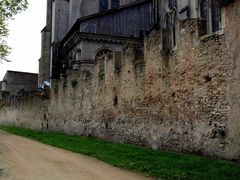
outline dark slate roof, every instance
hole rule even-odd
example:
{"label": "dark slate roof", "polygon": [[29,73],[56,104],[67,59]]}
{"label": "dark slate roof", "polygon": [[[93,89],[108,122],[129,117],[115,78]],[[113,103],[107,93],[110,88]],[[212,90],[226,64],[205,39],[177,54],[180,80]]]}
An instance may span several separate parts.
{"label": "dark slate roof", "polygon": [[143,4],[149,2],[151,2],[151,0],[140,0],[138,1],[121,6],[117,7],[118,8],[111,9],[101,12],[91,15],[83,17],[78,19],[66,35],[63,39],[62,42],[64,43],[71,37],[74,32],[79,31],[80,24],[83,22],[93,19],[105,16],[111,15],[115,13],[129,9],[129,8],[141,6]]}
{"label": "dark slate roof", "polygon": [[116,8],[111,9],[101,12],[87,16],[83,17],[78,19],[76,23],[83,22],[83,21],[92,19],[100,16],[109,15],[113,14],[120,11],[125,10],[130,8],[135,7],[142,5],[142,4],[151,1],[149,0],[140,0],[135,2],[134,2],[121,6],[120,6]]}

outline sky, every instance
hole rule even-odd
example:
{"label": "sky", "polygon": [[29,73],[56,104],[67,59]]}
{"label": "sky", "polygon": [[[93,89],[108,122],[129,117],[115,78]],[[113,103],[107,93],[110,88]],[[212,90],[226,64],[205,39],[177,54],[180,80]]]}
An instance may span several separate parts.
{"label": "sky", "polygon": [[9,36],[7,40],[8,45],[12,48],[11,53],[8,58],[13,62],[7,63],[9,62],[0,63],[0,82],[7,70],[11,70],[18,71],[38,73],[38,61],[41,55],[41,31],[46,24],[46,0],[29,0],[29,6],[27,10],[15,16],[14,20],[9,20],[9,28],[10,32]]}

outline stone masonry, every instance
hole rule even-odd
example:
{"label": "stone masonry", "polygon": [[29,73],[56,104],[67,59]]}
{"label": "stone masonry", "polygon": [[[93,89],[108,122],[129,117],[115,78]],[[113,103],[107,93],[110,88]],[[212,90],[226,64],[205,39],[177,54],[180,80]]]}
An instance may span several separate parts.
{"label": "stone masonry", "polygon": [[190,20],[179,23],[178,48],[169,54],[161,50],[160,31],[153,32],[144,40],[144,59],[138,55],[141,44],[127,44],[124,51],[123,65],[120,73],[115,74],[111,59],[106,63],[107,71],[104,80],[99,80],[97,63],[92,75],[88,78],[84,71],[80,73],[72,72],[70,76],[54,82],[49,99],[41,99],[37,97],[30,99],[18,106],[5,107],[1,111],[1,120],[8,120],[3,122],[25,127],[89,136],[146,146],[152,148],[197,153],[225,158],[238,159],[236,155],[232,158],[231,146],[233,145],[230,137],[231,133],[228,126],[230,102],[229,96],[233,67],[231,53],[226,43],[227,39],[225,34],[214,34],[210,36],[199,37],[199,20]]}
{"label": "stone masonry", "polygon": [[202,36],[202,20],[195,18],[180,20],[177,24],[177,32],[176,47],[168,51],[163,48],[162,31],[156,29],[144,36],[144,41],[127,42],[123,48],[121,68],[116,71],[114,65],[114,59],[110,54],[104,63],[105,71],[103,76],[99,73],[102,65],[99,61],[95,61],[91,73],[85,70],[77,71],[68,71],[68,76],[53,81],[49,97],[45,96],[28,97],[26,100],[1,108],[0,113],[0,123],[47,131],[63,132],[68,134],[72,134],[95,137],[125,143],[129,143],[157,149],[195,153],[232,160],[240,160],[240,143],[239,102],[240,32],[239,12],[240,1],[235,1],[224,8],[225,18],[225,28],[219,31]]}

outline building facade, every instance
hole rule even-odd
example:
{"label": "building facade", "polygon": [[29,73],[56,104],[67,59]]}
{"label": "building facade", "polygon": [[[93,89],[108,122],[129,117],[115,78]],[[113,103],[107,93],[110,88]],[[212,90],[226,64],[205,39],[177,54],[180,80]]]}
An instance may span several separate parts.
{"label": "building facade", "polygon": [[0,92],[1,96],[0,98],[2,101],[9,102],[18,97],[23,97],[27,96],[32,92],[37,90],[38,82],[38,74],[24,72],[12,71],[7,71],[3,79],[0,84]]}
{"label": "building facade", "polygon": [[[67,34],[71,29],[76,22],[81,18],[113,9],[117,8],[124,5],[133,3],[137,0],[93,0],[89,1],[85,0],[55,0],[57,1],[47,0],[47,10],[46,27],[42,31],[42,50],[41,57],[39,61],[39,85],[44,81],[50,81],[50,79],[59,78],[60,68],[59,57],[57,57],[58,53],[58,47],[60,43]],[[90,59],[89,57],[86,59]]]}

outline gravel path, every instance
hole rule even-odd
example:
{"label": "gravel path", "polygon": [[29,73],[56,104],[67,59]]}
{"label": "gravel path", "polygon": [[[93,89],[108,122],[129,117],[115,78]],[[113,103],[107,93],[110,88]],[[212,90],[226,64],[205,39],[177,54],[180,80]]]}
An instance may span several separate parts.
{"label": "gravel path", "polygon": [[49,146],[32,140],[17,136],[1,131],[0,132],[0,179],[13,180],[144,180],[151,179],[128,171],[113,167],[109,165],[90,157],[85,156],[77,154],[60,149]]}

